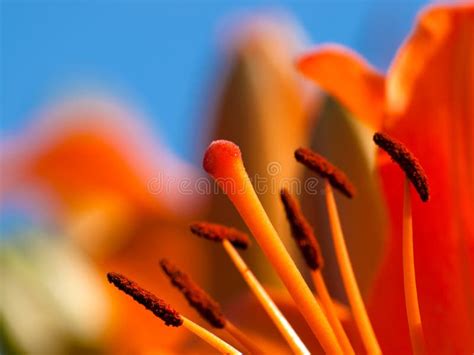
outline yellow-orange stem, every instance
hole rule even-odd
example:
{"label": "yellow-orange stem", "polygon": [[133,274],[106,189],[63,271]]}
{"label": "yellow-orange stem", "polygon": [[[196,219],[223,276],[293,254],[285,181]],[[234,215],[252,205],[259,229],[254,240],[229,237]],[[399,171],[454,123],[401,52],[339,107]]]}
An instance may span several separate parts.
{"label": "yellow-orange stem", "polygon": [[181,315],[181,317],[183,320],[183,326],[185,327],[220,352],[224,354],[231,354],[233,355],[242,354],[242,353],[229,344],[212,333],[206,329],[193,322],[187,318]]}
{"label": "yellow-orange stem", "polygon": [[244,333],[232,323],[231,322],[227,320],[224,329],[230,335],[239,343],[245,348],[247,349],[249,353],[254,354],[263,354],[264,352]]}
{"label": "yellow-orange stem", "polygon": [[287,342],[295,354],[310,354],[309,350],[306,347],[284,316],[277,307],[273,301],[260,283],[256,278],[245,262],[234,247],[228,240],[224,240],[222,245],[247,284],[269,316]]}
{"label": "yellow-orange stem", "polygon": [[331,185],[326,180],[325,185],[326,201],[334,246],[337,259],[347,296],[351,307],[354,319],[361,335],[362,340],[366,349],[369,354],[380,354],[381,350],[371,324],[357,284],[350,260],[344,238],[340,222],[336,204]]}
{"label": "yellow-orange stem", "polygon": [[417,294],[414,258],[413,239],[412,218],[411,205],[410,184],[408,178],[405,178],[404,189],[403,218],[403,239],[402,243],[404,286],[407,316],[413,353],[416,355],[423,354],[425,349],[422,325]]}
{"label": "yellow-orange stem", "polygon": [[344,353],[347,354],[355,354],[354,350],[340,321],[338,317],[332,300],[326,286],[324,279],[320,270],[314,270],[312,274],[313,281],[318,295],[329,322],[333,329]]}

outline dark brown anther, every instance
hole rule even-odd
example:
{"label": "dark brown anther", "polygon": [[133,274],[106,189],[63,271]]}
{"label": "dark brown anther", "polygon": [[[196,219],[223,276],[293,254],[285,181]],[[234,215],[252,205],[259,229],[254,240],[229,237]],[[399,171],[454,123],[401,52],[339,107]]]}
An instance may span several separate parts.
{"label": "dark brown anther", "polygon": [[404,145],[404,144],[384,133],[375,133],[373,137],[374,143],[390,155],[393,161],[397,163],[404,172],[415,188],[420,197],[423,202],[427,202],[429,200],[430,196],[428,180],[426,173],[417,159]]}
{"label": "dark brown anther", "polygon": [[224,328],[226,323],[226,319],[222,312],[218,303],[214,300],[203,290],[186,274],[177,268],[176,266],[166,259],[162,259],[160,262],[161,267],[165,273],[170,279],[173,285],[180,290],[192,307],[195,308],[202,317],[213,326],[217,328]]}
{"label": "dark brown anther", "polygon": [[292,235],[296,242],[309,268],[313,270],[321,269],[323,266],[323,260],[319,246],[313,230],[305,217],[297,200],[291,196],[287,189],[282,189],[280,194],[282,202],[284,206],[287,218],[291,228]]}
{"label": "dark brown anther", "polygon": [[214,224],[206,222],[197,222],[190,225],[191,232],[196,235],[200,237],[214,241],[220,242],[226,239],[233,245],[238,248],[245,250],[250,244],[250,240],[247,234],[237,229],[218,224]]}
{"label": "dark brown anther", "polygon": [[177,327],[183,325],[183,320],[178,312],[163,300],[159,298],[150,292],[140,287],[137,283],[118,273],[111,272],[107,274],[107,280],[120,290],[133,298],[137,302],[143,306],[165,322],[165,325]]}
{"label": "dark brown anther", "polygon": [[351,199],[355,194],[355,188],[346,175],[322,156],[307,148],[298,148],[295,152],[295,156],[296,160],[324,178],[327,178],[330,184]]}

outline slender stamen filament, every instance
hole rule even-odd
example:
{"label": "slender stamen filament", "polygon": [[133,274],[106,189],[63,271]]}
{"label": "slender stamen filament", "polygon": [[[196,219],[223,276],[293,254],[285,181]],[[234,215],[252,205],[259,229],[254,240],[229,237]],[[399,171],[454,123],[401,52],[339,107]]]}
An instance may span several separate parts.
{"label": "slender stamen filament", "polygon": [[197,324],[182,315],[183,323],[182,325],[199,337],[217,350],[223,354],[228,354],[237,355],[242,353],[229,344],[206,329]]}
{"label": "slender stamen filament", "polygon": [[337,315],[335,307],[332,299],[329,293],[324,279],[320,270],[312,271],[312,278],[318,295],[323,308],[325,312],[329,322],[331,325],[345,354],[353,354],[355,353],[344,329]]}
{"label": "slender stamen filament", "polygon": [[390,156],[394,162],[398,164],[405,174],[404,185],[402,240],[402,253],[403,265],[404,287],[407,317],[412,347],[414,354],[423,354],[425,349],[424,339],[419,306],[417,292],[414,259],[413,234],[411,205],[410,182],[412,183],[422,202],[427,202],[430,198],[430,190],[427,176],[423,168],[415,156],[403,143],[384,133],[376,132],[373,137],[374,142]]}
{"label": "slender stamen filament", "polygon": [[424,339],[420,313],[417,293],[416,282],[414,259],[413,238],[412,219],[411,204],[410,185],[408,178],[405,178],[404,187],[403,220],[403,233],[402,237],[403,265],[404,285],[406,308],[412,348],[414,354],[424,354]]}
{"label": "slender stamen filament", "polygon": [[223,240],[222,243],[224,248],[236,267],[251,290],[257,298],[271,319],[287,342],[295,354],[309,354],[309,351],[283,315],[260,283],[256,278],[245,262],[241,257],[233,245],[227,240]]}
{"label": "slender stamen filament", "polygon": [[369,354],[380,354],[381,350],[371,324],[357,284],[350,260],[344,238],[334,197],[332,188],[327,180],[325,184],[326,200],[335,251],[346,292],[353,313],[354,319],[361,335],[365,348]]}
{"label": "slender stamen filament", "polygon": [[245,348],[252,354],[263,354],[263,352],[251,339],[234,324],[228,320],[227,320],[224,327],[224,330],[231,336],[240,344]]}

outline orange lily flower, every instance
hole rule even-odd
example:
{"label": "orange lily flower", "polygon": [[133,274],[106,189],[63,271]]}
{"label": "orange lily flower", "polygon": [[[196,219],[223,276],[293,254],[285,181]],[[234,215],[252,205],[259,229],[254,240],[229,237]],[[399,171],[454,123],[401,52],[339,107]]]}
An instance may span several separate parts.
{"label": "orange lily flower", "polygon": [[[470,4],[433,6],[423,11],[413,32],[399,50],[387,74],[383,76],[350,50],[335,46],[323,46],[300,58],[298,68],[306,76],[314,81],[343,105],[358,119],[374,129],[385,132],[403,141],[422,163],[429,177],[432,190],[432,200],[426,205],[417,200],[413,206],[415,264],[421,315],[429,353],[471,353],[474,348],[474,149],[474,6]],[[405,307],[403,288],[401,240],[402,230],[402,172],[387,159],[386,153],[377,156],[377,169],[381,178],[390,220],[385,256],[369,298],[369,312],[384,353],[410,353],[411,349]]]}
{"label": "orange lily flower", "polygon": [[[432,202],[422,206],[416,199],[413,206],[416,269],[421,312],[429,353],[467,353],[473,350],[473,279],[474,241],[472,221],[472,139],[471,134],[473,71],[472,67],[474,16],[473,6],[433,7],[422,15],[418,27],[398,55],[388,75],[382,76],[349,51],[334,47],[323,48],[304,57],[299,63],[300,70],[318,83],[349,109],[355,116],[375,129],[383,131],[401,139],[420,158],[430,178],[432,189]],[[54,190],[68,216],[82,215],[82,211],[99,210],[107,220],[117,223],[116,232],[127,230],[134,238],[118,239],[115,250],[108,250],[98,258],[100,271],[119,270],[130,275],[180,308],[186,305],[162,288],[152,286],[165,283],[156,281],[156,259],[158,255],[180,255],[203,281],[212,274],[206,269],[205,252],[193,238],[180,239],[184,221],[167,208],[169,203],[158,204],[148,192],[146,174],[136,173],[142,169],[127,163],[127,155],[103,135],[90,132],[76,136],[77,131],[60,142],[54,141],[53,148],[46,153],[33,151],[32,164],[20,168],[29,183],[41,183]],[[411,349],[404,303],[401,246],[402,176],[397,167],[387,163],[386,155],[380,154],[376,165],[382,178],[391,221],[385,258],[371,295],[369,312],[384,353],[410,353]],[[183,351],[186,335],[166,328],[127,299],[111,290],[112,303],[120,304],[113,328],[112,347],[115,351],[144,352],[156,348]],[[289,85],[288,91],[295,94],[296,100],[287,107],[289,116],[297,113],[299,125],[296,136],[302,136],[309,124],[305,106],[299,96],[298,85]],[[320,348],[300,317],[293,316],[294,302],[282,308],[309,348],[314,351]],[[256,327],[266,317],[242,311],[256,307],[241,300],[237,309],[229,312],[246,317],[250,328]],[[69,158],[85,152],[80,170]],[[349,329],[348,334],[357,352],[360,348],[357,336]],[[279,306],[285,305],[287,296],[274,297]],[[350,328],[351,318],[346,313],[343,318]],[[270,336],[271,345],[283,352]],[[93,174],[76,177],[93,169]],[[165,233],[167,243],[158,240]],[[101,248],[92,248],[92,252],[104,252]],[[130,131],[123,131],[128,142]],[[261,325],[266,329],[272,325]]]}

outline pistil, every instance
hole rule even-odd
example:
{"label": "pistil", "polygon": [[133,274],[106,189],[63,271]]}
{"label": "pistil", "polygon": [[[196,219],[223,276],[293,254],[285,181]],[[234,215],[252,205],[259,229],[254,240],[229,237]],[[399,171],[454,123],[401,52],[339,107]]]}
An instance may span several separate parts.
{"label": "pistil", "polygon": [[239,147],[232,142],[221,140],[212,143],[207,149],[202,166],[215,180],[230,199],[249,228],[285,285],[300,311],[325,351],[332,354],[340,354],[342,351],[335,335],[321,307],[314,297],[284,246],[261,204],[247,174],[242,161]]}

